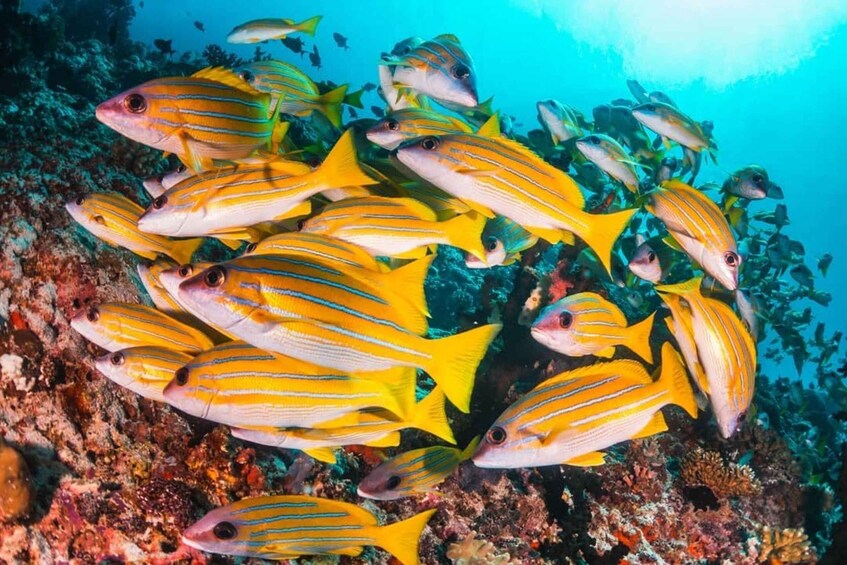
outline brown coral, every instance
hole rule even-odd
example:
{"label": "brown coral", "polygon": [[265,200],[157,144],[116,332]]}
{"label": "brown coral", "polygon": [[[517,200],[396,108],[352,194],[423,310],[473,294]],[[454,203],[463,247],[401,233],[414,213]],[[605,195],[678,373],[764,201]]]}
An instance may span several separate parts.
{"label": "brown coral", "polygon": [[32,502],[34,493],[29,470],[23,458],[19,452],[10,446],[9,447],[0,436],[0,522],[17,520],[26,516],[29,512]]}
{"label": "brown coral", "polygon": [[762,544],[760,552],[760,562],[774,564],[791,564],[813,562],[815,558],[807,536],[802,528],[796,529],[788,528],[781,530],[775,530],[765,525],[761,530],[761,538]]}
{"label": "brown coral", "polygon": [[685,483],[690,487],[703,486],[708,487],[717,498],[724,498],[755,495],[761,492],[761,485],[750,466],[731,463],[726,463],[719,453],[698,448],[683,458],[681,465],[681,475]]}
{"label": "brown coral", "polygon": [[476,533],[471,533],[471,535],[461,542],[451,544],[448,549],[446,555],[454,565],[507,565],[512,563],[511,559],[508,553],[498,553],[494,545],[488,541],[476,539]]}

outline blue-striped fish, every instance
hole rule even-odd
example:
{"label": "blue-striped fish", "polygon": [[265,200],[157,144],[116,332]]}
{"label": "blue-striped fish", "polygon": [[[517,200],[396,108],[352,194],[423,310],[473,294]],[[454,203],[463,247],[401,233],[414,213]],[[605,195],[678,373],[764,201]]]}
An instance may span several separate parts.
{"label": "blue-striped fish", "polygon": [[196,173],[181,163],[178,168],[166,173],[162,173],[149,177],[142,182],[143,186],[149,195],[154,199],[176,184],[192,176]]}
{"label": "blue-striped fish", "polygon": [[309,198],[325,190],[341,187],[377,184],[378,182],[365,174],[358,164],[351,131],[347,131],[340,139],[320,167],[313,171],[304,163],[289,161],[271,160],[262,165],[240,166],[223,169],[212,174],[199,175],[177,184],[155,200],[140,218],[138,225],[142,231],[164,235],[209,235],[236,240],[258,238],[249,228],[261,224],[310,213],[311,209]]}
{"label": "blue-striped fish", "polygon": [[738,277],[742,259],[738,252],[736,240],[728,223],[717,204],[700,191],[680,181],[672,180],[666,182],[648,194],[646,208],[651,213],[659,218],[666,226],[671,236],[682,249],[707,272],[729,290],[735,290],[738,285]]}
{"label": "blue-striped fish", "polygon": [[364,546],[377,546],[392,554],[404,565],[419,565],[418,545],[423,529],[436,510],[427,510],[406,520],[380,527],[376,516],[360,507],[349,503],[314,497],[295,495],[279,495],[244,499],[211,511],[183,532],[182,541],[190,547],[212,553],[277,560],[294,559],[302,555],[320,555],[325,554],[355,556],[361,555]]}
{"label": "blue-striped fish", "polygon": [[242,342],[230,342],[201,353],[174,373],[172,381],[165,387],[163,395],[169,404],[187,413],[209,420],[236,427],[270,426],[279,427],[306,427],[322,422],[336,419],[350,412],[367,408],[384,409],[402,418],[413,411],[414,402],[415,370],[403,367],[361,376],[328,369],[279,354],[272,354]]}
{"label": "blue-striped fish", "polygon": [[543,127],[551,137],[554,145],[568,141],[582,136],[582,130],[579,125],[576,113],[573,109],[553,99],[539,101],[536,106],[538,113],[538,120]]}
{"label": "blue-striped fish", "polygon": [[286,354],[306,361],[349,372],[379,371],[399,366],[423,368],[444,390],[447,396],[460,410],[468,411],[477,366],[501,327],[495,324],[480,327],[458,335],[434,340],[425,340],[426,321],[420,312],[396,296],[400,289],[392,293],[347,275],[337,269],[278,256],[252,256],[248,255],[208,269],[181,283],[178,292],[179,298],[204,313],[205,318],[257,347]]}
{"label": "blue-striped fish", "polygon": [[365,249],[357,245],[341,240],[323,235],[304,232],[293,232],[274,235],[247,246],[244,254],[261,255],[276,255],[297,256],[307,258],[320,259],[350,267],[379,272],[383,272],[385,264],[377,260]]}
{"label": "blue-striped fish", "polygon": [[570,356],[594,355],[608,358],[614,356],[616,346],[622,345],[627,347],[648,363],[652,363],[653,359],[650,344],[650,338],[655,312],[642,321],[630,326],[623,312],[613,303],[593,292],[582,292],[568,296],[545,308],[533,324],[531,330],[532,337],[538,342],[555,351]]}
{"label": "blue-striped fish", "polygon": [[160,281],[160,276],[163,271],[176,268],[178,265],[168,260],[161,259],[151,263],[139,263],[137,266],[137,272],[142,284],[156,307],[160,310],[170,314],[182,312],[184,311],[176,300],[165,288]]}
{"label": "blue-striped fish", "polygon": [[138,304],[112,302],[91,306],[78,312],[70,321],[71,327],[95,344],[111,352],[131,347],[154,346],[189,353],[197,353],[211,348],[214,344],[204,333],[153,308]]}
{"label": "blue-striped fish", "polygon": [[483,243],[485,247],[486,257],[484,263],[469,253],[465,257],[465,263],[468,268],[486,268],[501,265],[510,265],[520,258],[521,252],[535,245],[538,241],[538,237],[529,232],[515,222],[504,217],[499,216],[487,222],[482,235]]}
{"label": "blue-striped fish", "polygon": [[258,92],[229,70],[218,68],[207,68],[187,77],[170,77],[155,79],[128,90],[100,104],[96,109],[96,116],[101,122],[134,141],[177,155],[184,164],[196,171],[211,169],[214,159],[229,160],[247,157],[261,148],[273,148],[285,128],[278,119],[278,108],[272,108],[270,95]]}
{"label": "blue-striped fish", "polygon": [[412,139],[429,135],[438,135],[461,132],[470,133],[474,130],[465,122],[457,118],[432,110],[420,108],[407,108],[393,111],[379,121],[367,131],[367,138],[372,142],[386,149],[393,150],[403,142]]}
{"label": "blue-striped fish", "polygon": [[676,404],[696,418],[697,407],[686,373],[677,353],[669,343],[663,345],[660,378],[655,382],[640,363],[630,360],[619,360],[591,365],[563,373],[541,383],[506,410],[489,429],[472,459],[477,466],[491,468],[515,468],[566,464],[581,466],[600,465],[604,463],[603,450],[623,441],[650,436],[668,430],[660,409],[669,404]]}
{"label": "blue-striped fish", "polygon": [[403,258],[415,258],[423,256],[431,246],[442,244],[454,246],[482,259],[486,258],[482,242],[482,234],[486,221],[485,217],[474,212],[457,216],[447,221],[439,222],[435,213],[425,205],[414,199],[371,196],[344,200],[327,205],[319,214],[305,221],[300,231],[334,237],[361,246],[375,256]]}
{"label": "blue-striped fish", "polygon": [[322,16],[315,16],[296,24],[292,19],[256,19],[237,26],[227,35],[227,42],[237,44],[249,44],[279,39],[283,39],[292,33],[301,32],[314,37],[318,23],[322,20]]}
{"label": "blue-striped fish", "polygon": [[476,73],[470,56],[462,46],[456,36],[444,33],[429,41],[424,42],[412,48],[407,54],[387,60],[383,59],[379,64],[393,67],[393,79],[394,85],[412,90],[441,102],[453,103],[466,108],[476,107],[479,101],[476,84]]}
{"label": "blue-striped fish", "polygon": [[263,427],[231,429],[233,437],[259,444],[285,449],[298,449],[321,461],[332,463],[336,460],[334,452],[339,447],[353,445],[365,445],[375,447],[392,447],[400,444],[400,430],[412,428],[422,430],[454,445],[455,441],[445,410],[446,397],[438,386],[415,405],[414,414],[408,419],[399,418],[384,410],[369,410],[348,414],[338,419],[315,424],[313,428],[277,428]]}
{"label": "blue-striped fish", "polygon": [[704,150],[708,151],[714,159],[716,147],[710,135],[706,133],[701,125],[672,105],[660,102],[651,101],[632,108],[631,112],[633,117],[649,129],[659,134],[664,138],[677,142],[682,146],[698,153]]}
{"label": "blue-striped fish", "polygon": [[361,497],[379,500],[390,500],[418,494],[423,494],[433,491],[436,486],[452,474],[461,464],[472,456],[479,442],[478,435],[462,450],[454,447],[436,446],[408,451],[392,458],[379,465],[360,481],[357,492]]}
{"label": "blue-striped fish", "polygon": [[193,254],[202,243],[202,239],[174,240],[167,237],[142,232],[138,226],[138,220],[145,210],[119,193],[92,193],[69,202],[64,206],[68,212],[79,224],[98,238],[110,245],[125,248],[142,257],[153,260],[164,254],[178,262],[189,262]]}
{"label": "blue-striped fish", "polygon": [[686,282],[675,285],[656,286],[656,290],[664,297],[669,294],[675,294],[684,300],[690,313],[691,332],[696,346],[697,356],[705,375],[705,391],[708,395],[722,436],[728,438],[740,429],[753,398],[757,361],[756,344],[742,322],[729,305],[715,299],[704,297],[700,291],[701,277],[696,277]]}
{"label": "blue-striped fish", "polygon": [[104,355],[96,359],[95,365],[99,372],[117,384],[145,398],[159,402],[166,402],[163,395],[164,388],[173,378],[174,373],[194,357],[189,354],[160,347],[142,346],[124,349]]}
{"label": "blue-striped fish", "polygon": [[630,192],[637,193],[639,189],[639,181],[635,163],[632,158],[620,144],[610,137],[602,134],[594,133],[579,139],[576,143],[576,147],[582,154],[610,176],[626,186]]}
{"label": "blue-striped fish", "polygon": [[593,215],[584,211],[584,197],[577,184],[565,173],[548,164],[524,146],[505,138],[492,138],[470,134],[452,134],[438,137],[430,136],[399,146],[396,154],[400,161],[420,176],[446,192],[463,200],[479,212],[491,218],[496,214],[509,218],[530,232],[552,243],[560,241],[571,233],[579,237],[594,250],[605,267],[610,270],[612,246],[636,210],[626,210],[611,214]]}

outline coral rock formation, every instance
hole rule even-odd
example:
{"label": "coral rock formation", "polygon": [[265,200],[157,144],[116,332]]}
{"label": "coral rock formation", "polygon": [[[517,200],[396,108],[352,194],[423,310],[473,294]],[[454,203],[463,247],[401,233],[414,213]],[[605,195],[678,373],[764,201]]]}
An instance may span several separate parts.
{"label": "coral rock formation", "polygon": [[0,437],[0,522],[5,522],[18,520],[27,516],[31,508],[34,495],[34,490],[29,470],[22,456],[17,450],[10,446]]}

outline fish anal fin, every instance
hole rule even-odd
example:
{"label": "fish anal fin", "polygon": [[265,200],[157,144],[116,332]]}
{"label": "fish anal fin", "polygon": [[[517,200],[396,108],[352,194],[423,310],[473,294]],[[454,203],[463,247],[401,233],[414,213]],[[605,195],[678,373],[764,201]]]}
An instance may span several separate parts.
{"label": "fish anal fin", "polygon": [[322,462],[330,464],[335,464],[337,461],[335,453],[335,448],[329,447],[324,448],[314,448],[304,449],[303,452],[315,459]]}
{"label": "fish anal fin", "polygon": [[605,465],[605,454],[598,451],[594,451],[562,462],[563,464],[582,467]]}
{"label": "fish anal fin", "polygon": [[615,353],[615,346],[610,346],[595,352],[594,355],[598,357],[605,358],[612,358]]}
{"label": "fish anal fin", "polygon": [[663,415],[661,411],[657,411],[644,427],[631,437],[632,439],[636,439],[649,437],[667,431],[668,428]]}

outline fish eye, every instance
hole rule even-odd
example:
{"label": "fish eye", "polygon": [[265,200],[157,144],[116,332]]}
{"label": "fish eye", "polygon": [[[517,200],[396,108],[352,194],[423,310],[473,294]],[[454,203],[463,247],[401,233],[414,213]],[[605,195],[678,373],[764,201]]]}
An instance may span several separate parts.
{"label": "fish eye", "polygon": [[123,353],[119,352],[115,352],[109,357],[110,363],[114,366],[119,366],[123,365],[125,361],[125,357]]}
{"label": "fish eye", "polygon": [[85,200],[83,196],[76,198],[75,203],[76,205],[81,206],[83,205]]}
{"label": "fish eye", "polygon": [[240,77],[244,80],[248,82],[251,82],[254,78],[254,76],[252,72],[248,71],[245,70],[240,73]]}
{"label": "fish eye", "polygon": [[752,179],[755,184],[760,187],[764,184],[764,179],[763,175],[759,174],[754,174],[756,175],[753,175]]}
{"label": "fish eye", "polygon": [[653,251],[649,251],[647,256],[648,262],[652,262],[655,261],[656,257],[655,253]]}
{"label": "fish eye", "polygon": [[438,147],[439,143],[438,139],[434,137],[427,137],[420,141],[421,147],[425,150],[430,151],[434,150]]}
{"label": "fish eye", "polygon": [[245,253],[248,254],[254,252],[256,249],[258,244],[254,242],[249,244],[248,245],[245,250]]}
{"label": "fish eye", "polygon": [[389,477],[389,478],[386,484],[387,489],[391,490],[395,489],[400,485],[402,480],[400,476],[393,475]]}
{"label": "fish eye", "polygon": [[490,237],[486,239],[486,249],[489,251],[494,251],[497,249],[498,241],[495,237]]}
{"label": "fish eye", "polygon": [[739,262],[739,257],[734,251],[729,251],[724,254],[724,261],[729,267],[734,267],[738,266]]}
{"label": "fish eye", "polygon": [[178,386],[182,386],[186,385],[188,381],[189,373],[187,367],[183,367],[179,369],[174,373],[174,380]]}
{"label": "fish eye", "polygon": [[395,131],[399,130],[399,122],[395,119],[388,119],[386,123],[386,127],[387,126],[389,130]]}
{"label": "fish eye", "polygon": [[152,207],[157,210],[159,210],[163,208],[167,203],[167,197],[164,195],[162,195],[158,197],[152,202]]}
{"label": "fish eye", "polygon": [[298,231],[302,231],[305,226],[305,220],[303,219],[301,219],[297,221],[297,229]]}
{"label": "fish eye", "polygon": [[505,442],[507,438],[507,434],[505,430],[501,427],[493,427],[487,432],[486,437],[486,441],[491,444],[495,445],[499,445]]}
{"label": "fish eye", "polygon": [[225,272],[223,268],[218,266],[216,266],[207,270],[204,277],[204,281],[207,286],[211,287],[215,287],[219,286],[224,282],[225,278]]}
{"label": "fish eye", "polygon": [[597,136],[593,135],[586,138],[586,141],[591,144],[595,145],[599,145],[600,143],[600,138]]}
{"label": "fish eye", "polygon": [[179,267],[178,271],[178,275],[182,278],[186,278],[192,275],[193,270],[193,266],[190,264],[186,264]]}
{"label": "fish eye", "polygon": [[471,72],[469,66],[462,64],[458,64],[453,66],[451,70],[451,74],[457,79],[461,80],[465,80],[470,77]]}
{"label": "fish eye", "polygon": [[141,94],[133,93],[125,97],[124,101],[124,105],[129,112],[136,114],[143,113],[147,108],[147,103],[145,98]]}
{"label": "fish eye", "polygon": [[86,318],[91,322],[97,322],[99,319],[100,313],[99,315],[99,310],[96,308],[91,308],[87,313]]}
{"label": "fish eye", "polygon": [[220,540],[231,540],[237,536],[237,530],[235,526],[230,522],[223,521],[215,525],[212,531],[215,537]]}
{"label": "fish eye", "polygon": [[559,323],[560,327],[566,329],[570,327],[573,321],[573,315],[567,311],[562,311],[559,316]]}
{"label": "fish eye", "polygon": [[179,175],[180,174],[184,173],[187,169],[186,165],[182,164],[181,164],[177,167],[176,171]]}

